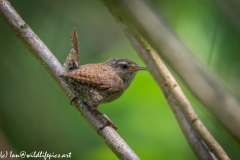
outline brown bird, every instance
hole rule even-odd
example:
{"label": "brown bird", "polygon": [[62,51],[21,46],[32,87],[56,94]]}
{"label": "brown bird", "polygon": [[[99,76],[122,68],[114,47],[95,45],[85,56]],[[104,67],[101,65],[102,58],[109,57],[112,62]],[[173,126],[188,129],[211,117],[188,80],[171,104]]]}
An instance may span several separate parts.
{"label": "brown bird", "polygon": [[[66,72],[61,75],[60,76],[70,85],[71,89],[75,94],[79,98],[87,103],[91,108],[93,110],[101,114],[97,108],[99,104],[111,102],[120,97],[129,86],[133,80],[138,70],[148,70],[147,68],[140,66],[132,60],[126,59],[121,59],[113,58],[107,61],[102,63],[92,64],[79,65],[79,61],[78,36],[75,28],[74,27],[71,34],[72,48],[64,64]],[[74,97],[71,102],[75,100]]]}

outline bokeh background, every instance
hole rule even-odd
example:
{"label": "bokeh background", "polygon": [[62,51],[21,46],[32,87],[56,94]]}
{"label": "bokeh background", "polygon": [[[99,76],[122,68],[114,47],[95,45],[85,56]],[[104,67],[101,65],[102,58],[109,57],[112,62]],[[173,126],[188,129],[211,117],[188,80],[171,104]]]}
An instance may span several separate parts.
{"label": "bokeh background", "polygon": [[[18,153],[23,150],[29,153],[36,151],[46,151],[50,153],[72,153],[72,160],[88,160],[99,159],[112,160],[117,158],[103,142],[99,136],[91,129],[74,107],[70,105],[69,101],[49,75],[18,39],[1,18],[0,21],[0,135],[1,151],[8,149]],[[110,14],[100,1],[70,0],[26,0],[22,1],[16,0],[10,0],[11,3],[26,22],[50,49],[62,64],[71,49],[70,38],[71,28],[76,27],[79,35],[80,49],[80,64],[101,62],[113,57],[120,58],[129,58],[144,66],[117,24]],[[119,133],[139,156],[143,159],[196,159],[185,139],[160,89],[149,72],[139,72],[131,86],[122,97],[111,103],[102,105],[98,108],[115,122]],[[238,32],[221,12],[213,1],[205,0],[198,0],[194,1],[188,0],[152,0],[147,3],[164,16],[183,43],[193,52],[198,59],[220,78],[225,87],[239,99],[239,79],[240,75],[239,62],[240,41]],[[210,113],[182,86],[184,91],[194,108],[209,130],[229,155],[231,159],[240,159],[240,145]]]}

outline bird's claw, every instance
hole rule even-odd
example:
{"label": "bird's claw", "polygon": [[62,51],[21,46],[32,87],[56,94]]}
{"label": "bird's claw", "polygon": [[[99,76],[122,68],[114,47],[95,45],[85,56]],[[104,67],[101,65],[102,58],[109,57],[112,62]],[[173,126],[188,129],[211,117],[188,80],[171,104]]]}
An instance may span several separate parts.
{"label": "bird's claw", "polygon": [[72,98],[70,102],[71,106],[72,105],[74,104],[71,104],[77,100],[79,98],[75,96],[75,97]]}
{"label": "bird's claw", "polygon": [[114,129],[117,130],[117,128],[114,124],[106,115],[101,113],[102,117],[106,120],[106,122],[103,126],[99,127],[98,132],[98,134],[100,134],[100,130],[101,132],[106,126],[110,126]]}
{"label": "bird's claw", "polygon": [[99,135],[101,130],[102,131],[106,126],[110,126],[115,130],[117,130],[117,128],[112,121],[107,120],[105,124],[98,128],[98,133]]}

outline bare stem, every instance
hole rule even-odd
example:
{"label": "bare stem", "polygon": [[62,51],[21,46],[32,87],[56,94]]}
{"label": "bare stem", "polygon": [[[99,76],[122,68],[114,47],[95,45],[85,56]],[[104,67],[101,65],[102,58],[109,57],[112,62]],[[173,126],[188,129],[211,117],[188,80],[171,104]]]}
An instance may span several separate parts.
{"label": "bare stem", "polygon": [[[4,19],[5,21],[13,31],[20,39],[29,50],[38,60],[45,68],[49,72],[52,77],[59,85],[68,98],[71,99],[75,96],[69,89],[69,86],[60,78],[57,76],[64,72],[64,69],[57,59],[40,39],[24,21],[16,11],[7,0],[0,0],[0,14]],[[106,126],[100,133],[101,137],[109,147],[120,159],[137,160],[139,159],[137,155],[134,152],[127,144],[118,134],[112,127]],[[77,108],[86,120],[97,133],[98,129],[106,123],[106,120],[100,116],[95,116],[92,110],[85,104],[79,99],[75,104]]]}
{"label": "bare stem", "polygon": [[238,0],[211,0],[216,3],[217,7],[219,7],[221,10],[222,14],[228,18],[228,19],[237,30],[239,34],[240,32],[240,23],[238,15],[240,14],[240,4]]}
{"label": "bare stem", "polygon": [[[1,141],[0,145],[1,153],[0,151],[1,155],[1,159],[9,160],[13,159],[7,155],[11,152],[13,152],[15,154],[17,153],[11,145],[7,139],[7,138],[1,129],[0,130],[0,143]],[[18,157],[16,160],[20,160]]]}
{"label": "bare stem", "polygon": [[177,120],[190,146],[194,152],[196,156],[200,159],[207,159],[205,160],[214,159],[221,159],[228,160],[229,157],[218,143],[212,136],[198,117],[176,81],[165,65],[164,63],[158,55],[136,30],[123,20],[116,11],[115,6],[108,3],[108,0],[102,0],[108,9],[117,21],[134,48],[147,65],[151,72],[153,76],[159,85],[163,92]]}
{"label": "bare stem", "polygon": [[215,75],[209,72],[193,55],[182,43],[173,32],[167,23],[161,15],[155,12],[141,0],[103,0],[114,7],[115,11],[127,22],[134,26],[134,27],[147,41],[154,48],[164,61],[166,63],[177,73],[191,92],[224,126],[240,141],[240,134],[239,130],[240,126],[240,110],[239,103],[235,97],[234,97],[225,89],[219,84],[217,78],[211,75]]}

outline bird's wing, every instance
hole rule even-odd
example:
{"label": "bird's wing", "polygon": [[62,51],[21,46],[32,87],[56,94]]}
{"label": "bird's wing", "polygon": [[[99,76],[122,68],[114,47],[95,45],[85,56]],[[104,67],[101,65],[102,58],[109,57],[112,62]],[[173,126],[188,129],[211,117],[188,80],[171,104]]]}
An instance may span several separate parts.
{"label": "bird's wing", "polygon": [[112,71],[110,67],[104,65],[96,64],[89,64],[81,66],[77,69],[73,70],[69,72],[64,76],[69,77],[83,84],[86,84],[90,86],[95,87],[100,90],[105,90],[110,92],[108,93],[112,93],[117,92],[123,89],[123,81],[116,75],[114,71]]}

